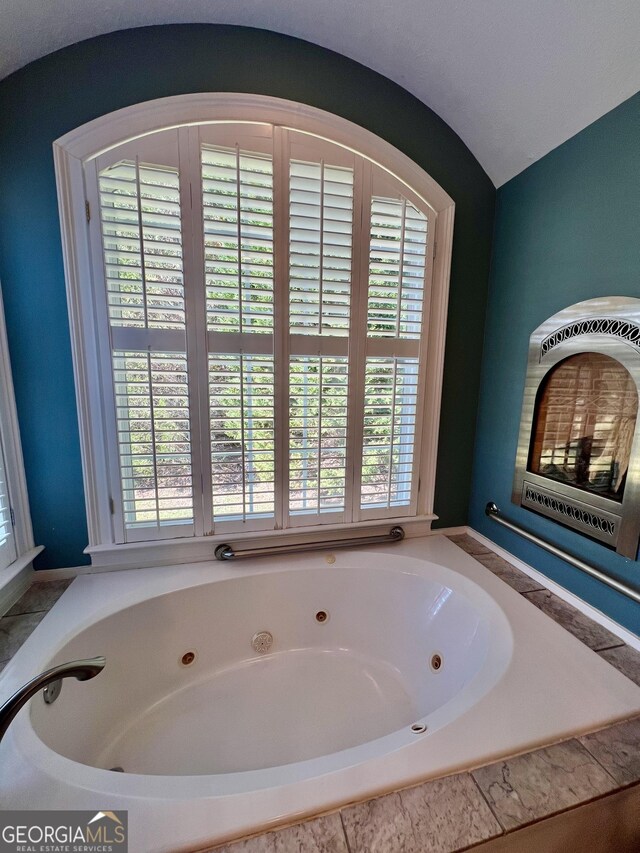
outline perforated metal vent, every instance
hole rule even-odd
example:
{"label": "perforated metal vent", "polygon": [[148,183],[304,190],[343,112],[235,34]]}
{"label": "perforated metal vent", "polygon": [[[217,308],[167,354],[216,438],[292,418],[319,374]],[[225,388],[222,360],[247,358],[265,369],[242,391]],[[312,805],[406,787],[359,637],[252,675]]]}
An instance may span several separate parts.
{"label": "perforated metal vent", "polygon": [[640,326],[634,323],[617,318],[605,318],[601,317],[583,320],[564,326],[545,338],[541,345],[541,356],[545,355],[560,343],[580,335],[595,334],[609,335],[622,339],[640,349]]}
{"label": "perforated metal vent", "polygon": [[605,512],[600,512],[578,502],[541,489],[525,481],[522,498],[522,504],[543,514],[582,530],[589,535],[611,545],[615,545],[620,518]]}

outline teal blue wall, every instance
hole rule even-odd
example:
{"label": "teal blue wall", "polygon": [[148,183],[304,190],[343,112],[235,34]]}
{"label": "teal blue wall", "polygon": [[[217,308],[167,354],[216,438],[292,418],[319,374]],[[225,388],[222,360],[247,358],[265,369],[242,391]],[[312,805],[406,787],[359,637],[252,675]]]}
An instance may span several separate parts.
{"label": "teal blue wall", "polygon": [[0,274],[8,323],[9,341],[36,542],[46,547],[38,567],[57,567],[88,562],[82,553],[87,541],[76,410],[51,145],[56,138],[98,116],[135,103],[166,96],[200,91],[236,91],[271,95],[306,103],[338,114],[385,138],[424,168],[457,202],[435,510],[445,526],[465,523],[469,497],[483,329],[495,196],[491,182],[464,144],[439,117],[403,89],[365,67],[309,43],[263,31],[242,28],[200,25],[155,27],[118,32],[74,45],[29,65],[0,83]]}
{"label": "teal blue wall", "polygon": [[495,500],[506,515],[551,542],[608,571],[616,577],[640,587],[640,563],[620,557],[607,548],[512,504],[510,500],[530,333],[541,323],[560,309],[580,301],[604,295],[640,296],[640,97],[639,93],[517,176],[498,191],[491,279],[485,341],[470,518],[472,526],[634,631],[640,633],[640,605],[550,556],[484,517],[483,510],[488,500]]}

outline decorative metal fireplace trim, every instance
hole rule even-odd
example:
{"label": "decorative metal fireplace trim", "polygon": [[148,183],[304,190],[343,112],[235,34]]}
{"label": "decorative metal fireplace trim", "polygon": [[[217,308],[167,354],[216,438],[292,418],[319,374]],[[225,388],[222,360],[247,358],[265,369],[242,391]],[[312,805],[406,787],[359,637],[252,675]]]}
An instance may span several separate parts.
{"label": "decorative metal fireplace trim", "polygon": [[598,353],[615,359],[630,373],[640,396],[640,299],[621,297],[607,297],[584,301],[564,309],[544,322],[531,335],[512,498],[513,502],[574,529],[613,548],[622,555],[636,559],[640,534],[640,414],[636,419],[622,501],[615,500],[531,471],[530,460],[538,393],[551,370],[570,356],[585,353]]}

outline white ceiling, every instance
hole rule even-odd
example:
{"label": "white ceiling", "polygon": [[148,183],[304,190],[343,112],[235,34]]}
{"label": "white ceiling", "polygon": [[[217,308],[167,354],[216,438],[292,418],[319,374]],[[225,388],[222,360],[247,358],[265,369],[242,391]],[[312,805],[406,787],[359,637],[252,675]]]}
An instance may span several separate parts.
{"label": "white ceiling", "polygon": [[297,36],[346,55],[392,79],[426,103],[460,135],[493,180],[497,187],[640,89],[640,0],[320,0],[124,0],[0,0],[0,78],[44,54],[75,42],[110,31],[153,24],[206,22],[247,25]]}

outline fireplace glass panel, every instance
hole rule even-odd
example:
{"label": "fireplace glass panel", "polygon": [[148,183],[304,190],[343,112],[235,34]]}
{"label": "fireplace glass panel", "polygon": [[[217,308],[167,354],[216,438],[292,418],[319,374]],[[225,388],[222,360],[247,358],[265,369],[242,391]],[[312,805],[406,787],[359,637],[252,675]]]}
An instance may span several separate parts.
{"label": "fireplace glass panel", "polygon": [[538,392],[534,417],[534,425],[528,469],[537,475],[621,502],[623,496],[638,410],[638,392],[634,380],[624,366],[610,356],[586,352],[565,358],[548,373]]}

